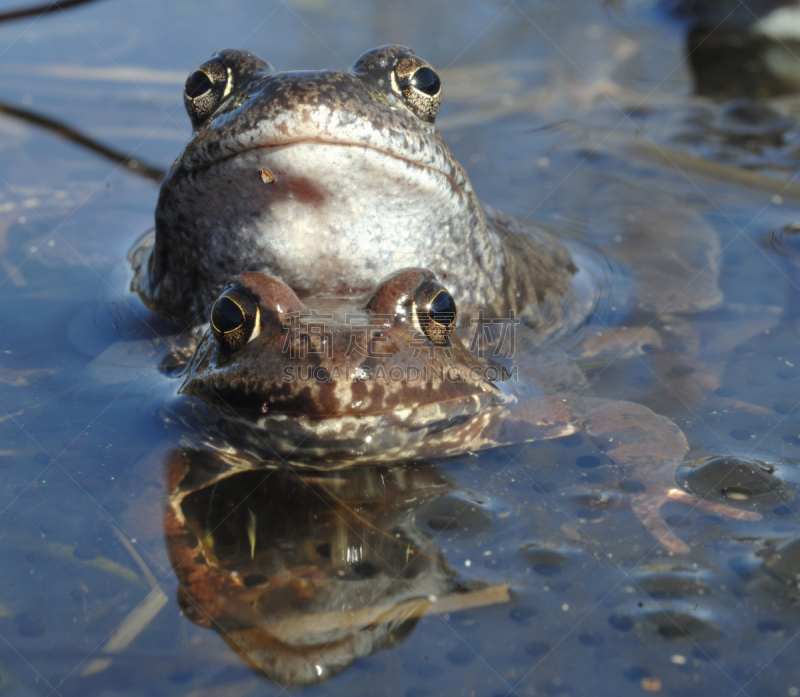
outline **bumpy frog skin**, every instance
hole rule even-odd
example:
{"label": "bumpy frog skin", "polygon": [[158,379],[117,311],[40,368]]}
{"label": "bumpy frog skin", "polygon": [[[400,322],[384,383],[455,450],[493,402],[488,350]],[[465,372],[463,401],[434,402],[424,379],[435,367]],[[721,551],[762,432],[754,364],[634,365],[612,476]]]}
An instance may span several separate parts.
{"label": "bumpy frog skin", "polygon": [[682,432],[673,422],[636,403],[586,398],[571,392],[553,392],[533,386],[524,376],[473,357],[454,331],[457,313],[453,299],[429,270],[407,269],[393,274],[363,299],[312,298],[302,302],[283,281],[256,272],[234,276],[214,306],[210,326],[191,361],[181,390],[228,415],[229,433],[245,440],[245,449],[263,456],[321,469],[449,456],[516,443],[553,438],[581,431],[596,439],[612,462],[642,483],[642,490],[632,497],[632,509],[648,529],[669,551],[688,552],[688,546],[675,535],[659,515],[659,507],[668,500],[677,500],[738,519],[757,520],[760,515],[701,500],[673,487],[675,470],[689,448]]}
{"label": "bumpy frog skin", "polygon": [[430,66],[403,46],[389,46],[366,52],[349,71],[277,71],[265,61],[247,52],[225,49],[195,70],[186,82],[185,102],[196,132],[164,180],[157,205],[155,240],[136,249],[132,256],[136,274],[133,287],[151,308],[189,324],[205,321],[215,298],[231,274],[255,270],[278,276],[303,297],[315,294],[350,295],[366,292],[381,278],[401,268],[424,265],[446,283],[460,303],[464,324],[481,308],[495,317],[524,308],[532,325],[559,322],[576,267],[565,247],[530,225],[520,238],[511,232],[517,222],[482,207],[465,172],[433,126],[441,95],[441,82]]}

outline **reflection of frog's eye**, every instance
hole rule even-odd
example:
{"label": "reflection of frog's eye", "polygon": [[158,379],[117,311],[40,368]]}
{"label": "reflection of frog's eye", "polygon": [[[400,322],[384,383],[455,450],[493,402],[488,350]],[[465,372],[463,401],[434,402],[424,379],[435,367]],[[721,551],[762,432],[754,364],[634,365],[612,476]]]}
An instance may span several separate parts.
{"label": "reflection of frog's eye", "polygon": [[213,59],[195,69],[187,79],[184,91],[184,104],[195,131],[199,129],[210,117],[232,90],[232,75],[230,70],[225,67],[217,60]]}
{"label": "reflection of frog's eye", "polygon": [[259,334],[259,309],[255,298],[247,291],[237,285],[233,285],[225,290],[215,303],[211,315],[211,328],[219,346],[224,351],[231,352],[239,349]]}
{"label": "reflection of frog's eye", "polygon": [[404,98],[407,104],[417,116],[426,121],[433,122],[440,104],[442,96],[441,80],[433,69],[414,56],[409,56],[400,60],[392,76],[393,86]]}
{"label": "reflection of frog's eye", "polygon": [[455,326],[457,316],[456,305],[450,293],[433,281],[428,281],[417,292],[413,307],[419,327],[431,342],[438,345],[447,345],[448,338]]}

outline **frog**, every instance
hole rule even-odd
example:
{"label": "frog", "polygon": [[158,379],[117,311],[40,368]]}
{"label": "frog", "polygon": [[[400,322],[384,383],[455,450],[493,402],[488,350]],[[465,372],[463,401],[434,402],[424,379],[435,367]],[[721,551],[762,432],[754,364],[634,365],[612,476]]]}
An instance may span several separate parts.
{"label": "frog", "polygon": [[461,305],[463,323],[481,311],[497,318],[524,311],[529,327],[561,327],[573,309],[582,319],[596,302],[596,288],[589,282],[574,283],[581,269],[568,242],[535,225],[526,224],[480,203],[468,176],[434,126],[442,95],[442,80],[431,65],[405,46],[389,45],[365,52],[349,70],[281,71],[251,52],[225,48],[191,72],[185,84],[184,102],[195,133],[164,178],[157,201],[154,235],[148,235],[130,252],[135,275],[131,285],[148,307],[188,325],[206,323],[212,304],[230,275],[254,270],[282,278],[301,298],[321,293],[355,296],[370,291],[375,281],[401,268],[425,265],[445,281]]}
{"label": "frog", "polygon": [[563,437],[582,431],[599,445],[620,476],[632,477],[642,486],[630,497],[632,510],[651,535],[669,552],[685,554],[691,550],[662,519],[659,509],[668,501],[676,501],[739,520],[756,521],[760,514],[695,497],[675,486],[675,472],[689,449],[685,435],[674,422],[637,403],[589,397],[584,376],[570,359],[536,351],[513,362],[470,351],[460,336],[456,300],[430,269],[412,268],[396,271],[360,298],[318,295],[302,300],[285,281],[257,271],[233,275],[211,309],[209,325],[187,367],[180,390],[196,413],[225,418],[225,450],[256,455],[238,457],[238,468],[253,467],[258,458],[320,471],[442,459],[509,445]]}

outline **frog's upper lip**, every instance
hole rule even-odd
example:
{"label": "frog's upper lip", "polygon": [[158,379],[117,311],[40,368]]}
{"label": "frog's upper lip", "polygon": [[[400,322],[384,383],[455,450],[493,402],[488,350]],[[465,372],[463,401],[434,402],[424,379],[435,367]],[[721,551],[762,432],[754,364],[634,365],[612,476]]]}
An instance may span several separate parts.
{"label": "frog's upper lip", "polygon": [[397,153],[386,149],[359,142],[354,142],[331,139],[313,138],[303,138],[292,140],[281,140],[263,143],[241,150],[218,160],[210,166],[232,159],[250,152],[288,147],[301,144],[317,144],[325,146],[362,148],[405,163],[435,172],[446,178],[455,187],[464,189],[465,182],[458,179],[455,171],[445,171],[441,168]]}
{"label": "frog's upper lip", "polygon": [[[247,420],[268,420],[294,424],[307,430],[315,429],[323,421],[333,428],[335,424],[366,419],[378,419],[378,427],[415,430],[423,423],[428,426],[435,420],[452,424],[455,414],[463,411],[463,418],[468,420],[477,417],[486,408],[506,400],[508,396],[498,390],[480,390],[452,396],[433,402],[424,402],[407,406],[391,404],[380,407],[374,406],[364,409],[352,405],[346,406],[331,413],[322,413],[304,408],[297,404],[284,404],[270,389],[256,390],[247,395],[246,404],[217,388],[211,388],[211,393],[220,400],[218,406]],[[203,400],[206,388],[184,385],[179,389],[179,393]],[[464,412],[464,404],[472,401],[475,407],[474,412]],[[430,418],[432,412],[436,414],[436,419]],[[391,423],[384,422],[388,418]]]}
{"label": "frog's upper lip", "polygon": [[[366,142],[320,137],[303,137],[301,138],[278,138],[266,140],[222,153],[205,148],[179,160],[174,164],[171,171],[178,169],[194,174],[203,172],[225,164],[250,153],[288,148],[298,145],[319,145],[325,147],[360,148],[408,165],[437,174],[447,180],[451,186],[463,192],[472,192],[471,186],[461,167],[444,159],[439,162],[427,162],[420,158],[411,157],[395,150],[379,147]],[[447,164],[446,168],[438,165]]]}

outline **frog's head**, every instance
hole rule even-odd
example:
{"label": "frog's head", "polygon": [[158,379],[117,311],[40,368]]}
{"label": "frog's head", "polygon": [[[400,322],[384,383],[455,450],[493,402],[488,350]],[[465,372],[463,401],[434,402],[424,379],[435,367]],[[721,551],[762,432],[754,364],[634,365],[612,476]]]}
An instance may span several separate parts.
{"label": "frog's head", "polygon": [[315,297],[303,301],[281,280],[257,272],[233,276],[212,309],[210,326],[190,364],[181,392],[198,397],[251,430],[255,437],[273,442],[286,436],[289,441],[320,456],[343,453],[397,458],[403,447],[410,458],[436,445],[445,455],[452,446],[463,452],[466,432],[483,429],[491,409],[508,399],[492,380],[498,373],[474,359],[454,332],[457,314],[454,299],[429,270],[405,269],[392,275],[361,299]]}

